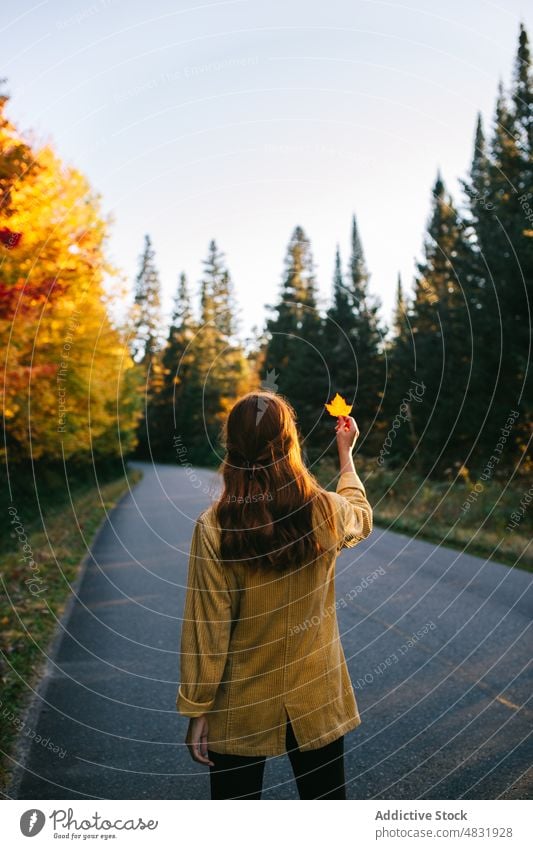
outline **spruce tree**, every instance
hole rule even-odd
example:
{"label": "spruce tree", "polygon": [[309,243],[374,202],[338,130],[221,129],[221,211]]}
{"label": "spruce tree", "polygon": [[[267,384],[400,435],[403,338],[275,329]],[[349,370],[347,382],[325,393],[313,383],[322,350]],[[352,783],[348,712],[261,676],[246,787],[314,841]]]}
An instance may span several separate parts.
{"label": "spruce tree", "polygon": [[533,411],[533,378],[529,364],[533,295],[533,79],[528,35],[523,24],[520,23],[519,42],[515,62],[511,95],[512,129],[517,143],[520,172],[517,181],[517,188],[520,220],[517,229],[517,238],[521,280],[516,285],[515,316],[516,343],[515,354],[517,377],[518,402],[523,414],[516,430],[521,431],[523,446],[530,436]]}
{"label": "spruce tree", "polygon": [[483,363],[479,377],[482,414],[486,419],[480,439],[485,455],[497,442],[502,424],[514,408],[521,413],[506,447],[506,456],[500,465],[512,464],[527,442],[531,422],[532,390],[531,372],[528,367],[533,279],[533,231],[527,221],[527,211],[532,208],[533,160],[531,144],[531,116],[532,88],[529,45],[525,28],[521,24],[510,98],[506,96],[503,85],[499,85],[492,136],[487,150],[483,139],[476,138],[476,151],[468,181],[464,181],[468,202],[474,242],[482,281],[479,290],[478,334],[484,349]]}
{"label": "spruce tree", "polygon": [[191,302],[186,275],[182,272],[179,278],[178,289],[174,299],[173,313],[171,319],[170,334],[179,333],[183,332],[192,325],[193,317]]}
{"label": "spruce tree", "polygon": [[132,353],[135,361],[147,367],[153,355],[160,349],[161,315],[161,289],[158,270],[155,261],[155,254],[149,234],[145,237],[144,248],[139,260],[140,268],[135,283],[133,320],[134,326],[134,333],[132,341]]}
{"label": "spruce tree", "polygon": [[406,312],[407,306],[400,273],[398,273],[396,296],[393,321],[393,329],[397,338],[404,335],[406,327]]}
{"label": "spruce tree", "polygon": [[[531,154],[533,150],[533,96],[531,70],[531,55],[528,36],[523,23],[520,24],[519,41],[513,75],[512,105],[514,122],[515,137],[519,144],[519,148],[523,154],[524,162],[531,170]],[[531,180],[520,187],[525,191],[531,191]]]}
{"label": "spruce tree", "polygon": [[231,277],[225,263],[225,256],[218,248],[214,239],[209,244],[207,259],[203,262],[204,268],[201,284],[201,317],[204,324],[212,321],[221,336],[230,339],[234,338],[237,330],[236,305]]}
{"label": "spruce tree", "polygon": [[342,270],[342,265],[340,249],[337,244],[335,259],[333,282],[333,306],[330,313],[342,316],[347,316],[350,309],[349,293],[346,287]]}
{"label": "spruce tree", "polygon": [[[416,468],[418,458],[416,454],[417,442],[412,415],[412,407],[416,403],[421,391],[416,389],[415,381],[415,365],[412,327],[409,315],[409,303],[405,295],[400,274],[398,274],[396,296],[392,325],[392,338],[387,342],[385,352],[387,367],[387,386],[384,398],[384,418],[387,424],[390,443],[385,438],[382,442],[378,456],[378,465],[383,466],[409,461],[410,465]],[[393,423],[397,424],[392,428]]]}
{"label": "spruce tree", "polygon": [[187,369],[179,399],[178,412],[181,434],[186,445],[188,459],[192,462],[211,464],[221,458],[220,434],[225,416],[236,398],[248,389],[250,381],[250,370],[243,348],[236,331],[237,322],[230,274],[225,264],[223,254],[212,239],[209,246],[200,285],[200,321],[188,348]]}
{"label": "spruce tree", "polygon": [[464,223],[456,210],[439,173],[434,186],[432,209],[424,242],[423,260],[417,264],[414,299],[410,317],[413,330],[414,348],[414,379],[421,388],[417,393],[421,398],[411,405],[414,429],[418,438],[418,466],[426,473],[456,473],[464,463],[472,442],[471,434],[472,422],[467,403],[471,382],[472,348],[471,320],[468,305],[470,299],[469,290],[472,284],[471,267],[471,252]]}
{"label": "spruce tree", "polygon": [[491,156],[489,174],[494,225],[491,230],[490,239],[483,247],[499,300],[502,314],[503,355],[508,367],[512,369],[513,354],[518,356],[524,341],[522,316],[527,307],[527,285],[531,280],[531,268],[527,268],[527,249],[523,239],[524,213],[519,200],[524,185],[523,161],[517,140],[519,133],[512,111],[500,84],[495,115],[495,123],[491,146]]}
{"label": "spruce tree", "polygon": [[161,350],[161,289],[159,275],[155,261],[155,253],[148,233],[145,237],[144,249],[140,259],[140,267],[135,283],[133,315],[133,326],[132,355],[138,366],[142,386],[144,415],[139,424],[136,455],[145,458],[151,456],[151,434],[152,414],[156,397],[162,388],[163,378],[163,370],[160,358]]}
{"label": "spruce tree", "polygon": [[184,436],[188,429],[187,396],[193,365],[193,343],[195,326],[186,275],[181,272],[175,297],[167,340],[161,356],[162,384],[151,405],[152,415],[151,439],[152,455],[158,459],[170,461],[176,459],[174,437]]}
{"label": "spruce tree", "polygon": [[477,429],[472,432],[470,449],[465,460],[466,466],[474,475],[490,454],[496,438],[498,424],[505,402],[501,399],[502,379],[502,306],[497,281],[499,260],[497,255],[506,249],[502,242],[503,233],[495,211],[496,200],[493,189],[491,160],[484,133],[481,116],[478,115],[471,165],[468,180],[461,180],[467,199],[467,213],[465,219],[465,234],[470,246],[471,285],[468,290],[471,321],[472,355],[472,375],[468,395],[468,408],[471,412],[471,421],[477,421]]}
{"label": "spruce tree", "polygon": [[380,301],[369,292],[369,275],[355,215],[352,220],[351,243],[351,253],[345,278],[341,273],[339,251],[336,256],[333,289],[333,303],[327,313],[326,331],[333,395],[336,391],[354,403],[353,414],[357,421],[361,432],[360,447],[365,454],[375,454],[379,447],[385,422],[380,410],[385,384],[385,365],[383,347],[385,328],[381,326],[379,315]]}
{"label": "spruce tree", "polygon": [[295,406],[307,461],[314,461],[320,449],[320,439],[317,432],[327,398],[327,368],[323,351],[322,322],[317,306],[317,293],[311,245],[302,227],[298,226],[293,231],[287,249],[278,305],[268,307],[275,315],[266,322],[267,343],[263,358],[265,375],[274,371],[277,375],[279,391]]}

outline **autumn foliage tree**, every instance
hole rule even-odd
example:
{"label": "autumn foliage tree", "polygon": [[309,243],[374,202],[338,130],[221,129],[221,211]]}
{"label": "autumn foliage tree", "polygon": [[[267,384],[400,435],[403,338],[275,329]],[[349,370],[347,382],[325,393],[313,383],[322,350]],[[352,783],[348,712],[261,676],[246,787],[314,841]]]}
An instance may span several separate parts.
{"label": "autumn foliage tree", "polygon": [[26,143],[6,116],[7,94],[0,99],[0,151],[1,229],[20,236],[0,240],[1,287],[0,334],[5,380],[2,386],[5,440],[0,450],[6,462],[12,464],[26,460],[51,462],[72,459],[87,464],[98,458],[117,457],[130,452],[135,442],[135,430],[139,414],[134,366],[122,330],[111,320],[113,298],[105,280],[119,281],[119,273],[106,259],[106,244],[109,222],[102,214],[99,195],[94,193],[85,177],[73,167],[65,167],[49,145],[40,147]]}

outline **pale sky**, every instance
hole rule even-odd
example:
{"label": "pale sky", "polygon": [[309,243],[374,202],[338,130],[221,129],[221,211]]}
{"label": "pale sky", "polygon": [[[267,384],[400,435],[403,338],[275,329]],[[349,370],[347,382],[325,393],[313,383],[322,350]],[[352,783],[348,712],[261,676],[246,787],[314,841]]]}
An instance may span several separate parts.
{"label": "pale sky", "polygon": [[265,322],[264,304],[277,300],[286,246],[294,226],[301,225],[311,240],[322,304],[329,299],[336,243],[340,243],[344,268],[348,259],[351,215],[356,212],[371,277],[371,291],[381,298],[386,321],[392,309],[398,270],[409,289],[429,209],[430,193],[438,167],[457,201],[460,197],[456,180],[469,168],[477,110],[490,126],[499,78],[509,85],[521,19],[533,40],[532,16],[526,2],[395,0],[220,0],[211,3],[186,0],[116,0],[23,2],[2,4],[0,18],[3,62],[0,69],[12,98],[7,113],[20,129],[52,143],[62,158],[83,172],[103,198],[103,210],[116,216],[110,238],[110,256],[134,282],[145,232],[152,236],[163,285],[165,307],[169,310],[179,274],[184,269],[195,295],[210,238],[215,238],[226,257],[240,305],[242,334]]}

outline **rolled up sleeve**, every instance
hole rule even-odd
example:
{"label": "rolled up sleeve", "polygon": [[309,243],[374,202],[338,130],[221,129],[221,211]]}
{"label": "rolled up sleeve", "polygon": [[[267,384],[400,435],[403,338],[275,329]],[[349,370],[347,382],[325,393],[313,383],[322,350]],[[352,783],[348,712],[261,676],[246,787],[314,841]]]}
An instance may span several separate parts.
{"label": "rolled up sleeve", "polygon": [[336,491],[340,498],[339,512],[340,530],[338,544],[338,550],[354,547],[357,543],[369,536],[373,529],[373,511],[367,499],[365,488],[357,472],[346,472],[340,475],[337,485]]}
{"label": "rolled up sleeve", "polygon": [[179,713],[191,717],[202,715],[212,708],[217,690],[221,680],[226,662],[231,630],[232,616],[231,593],[225,576],[223,564],[218,560],[201,521],[197,520],[194,530],[189,555],[188,578],[180,645],[180,682],[175,706]]}

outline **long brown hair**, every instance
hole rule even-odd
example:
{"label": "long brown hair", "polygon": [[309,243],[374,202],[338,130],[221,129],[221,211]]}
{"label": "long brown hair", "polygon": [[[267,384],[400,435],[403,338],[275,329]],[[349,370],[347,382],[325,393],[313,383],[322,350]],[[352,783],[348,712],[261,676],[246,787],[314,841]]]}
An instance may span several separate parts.
{"label": "long brown hair", "polygon": [[335,522],[330,498],[303,462],[295,411],[287,399],[277,393],[262,390],[246,394],[234,404],[223,427],[223,441],[226,452],[221,467],[224,489],[215,506],[217,519],[221,529],[220,548],[221,559],[229,561],[245,561],[251,567],[271,568],[280,571],[312,562],[325,551],[314,532],[312,515],[313,505],[317,500],[323,508],[324,523],[334,532]]}

